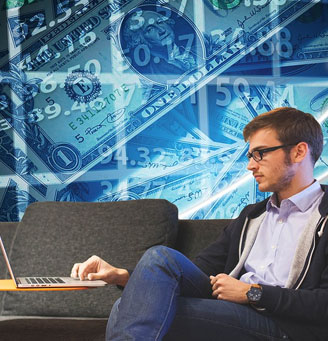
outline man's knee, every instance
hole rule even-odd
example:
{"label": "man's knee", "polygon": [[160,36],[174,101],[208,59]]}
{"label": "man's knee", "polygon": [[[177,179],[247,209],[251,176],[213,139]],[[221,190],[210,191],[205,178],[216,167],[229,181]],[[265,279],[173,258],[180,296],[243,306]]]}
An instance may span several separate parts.
{"label": "man's knee", "polygon": [[146,251],[142,257],[139,262],[139,265],[146,266],[155,267],[157,266],[161,268],[163,267],[167,268],[168,267],[175,267],[176,264],[178,259],[183,255],[179,253],[179,252],[166,246],[161,245],[157,245],[150,248]]}
{"label": "man's knee", "polygon": [[161,260],[162,258],[166,258],[169,257],[178,251],[176,251],[166,246],[161,245],[157,245],[155,246],[154,246],[145,251],[145,252],[141,259],[148,259],[152,261]]}

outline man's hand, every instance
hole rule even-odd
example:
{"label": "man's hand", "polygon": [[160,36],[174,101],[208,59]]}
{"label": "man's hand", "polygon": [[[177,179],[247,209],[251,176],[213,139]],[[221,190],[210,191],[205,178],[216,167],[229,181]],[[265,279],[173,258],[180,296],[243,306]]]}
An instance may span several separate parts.
{"label": "man's hand", "polygon": [[218,299],[226,300],[231,302],[243,304],[248,303],[246,292],[250,289],[251,285],[238,280],[226,274],[221,273],[215,276],[210,276],[211,283],[213,292],[212,295]]}
{"label": "man's hand", "polygon": [[129,274],[127,270],[114,267],[97,256],[93,256],[82,263],[75,263],[71,271],[71,277],[76,278],[80,278],[80,280],[88,279],[91,280],[103,280],[110,284],[114,284],[118,285],[125,286],[129,278]]}

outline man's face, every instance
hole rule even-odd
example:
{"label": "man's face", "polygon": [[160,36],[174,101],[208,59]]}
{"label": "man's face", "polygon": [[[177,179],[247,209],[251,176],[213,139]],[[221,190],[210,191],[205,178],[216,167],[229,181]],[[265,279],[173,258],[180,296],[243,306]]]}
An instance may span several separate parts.
{"label": "man's face", "polygon": [[[291,182],[291,181],[295,174],[294,169],[289,157],[286,153],[285,149],[277,149],[277,150],[264,153],[261,161],[257,162],[252,158],[249,161],[247,169],[252,171],[254,177],[258,184],[259,190],[263,192],[271,192],[278,193],[287,189]],[[276,132],[272,129],[260,129],[251,135],[249,139],[249,151],[251,152],[255,150],[273,147],[282,145],[282,143],[278,140]]]}
{"label": "man's face", "polygon": [[173,44],[175,38],[173,30],[168,22],[168,18],[160,14],[154,12],[148,11],[144,11],[141,16],[144,23],[142,27],[143,34],[145,39],[151,47],[162,47]]}

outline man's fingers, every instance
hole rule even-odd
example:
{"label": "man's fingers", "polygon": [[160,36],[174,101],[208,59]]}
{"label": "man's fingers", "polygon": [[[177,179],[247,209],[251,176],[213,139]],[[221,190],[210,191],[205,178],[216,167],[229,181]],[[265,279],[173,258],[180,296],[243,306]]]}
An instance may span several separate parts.
{"label": "man's fingers", "polygon": [[71,277],[75,278],[79,278],[80,280],[84,280],[90,274],[96,275],[96,274],[99,270],[99,263],[101,259],[97,256],[91,256],[91,257],[86,260],[86,261],[82,263],[75,263],[71,271]]}
{"label": "man's fingers", "polygon": [[219,287],[214,290],[213,289],[212,296],[218,298],[218,299],[220,298],[221,300],[223,292],[221,287],[219,285]]}
{"label": "man's fingers", "polygon": [[225,277],[226,275],[221,273],[219,274],[215,275],[217,276],[210,275],[210,281],[211,285],[212,285],[218,281],[219,280]]}
{"label": "man's fingers", "polygon": [[212,289],[213,291],[219,288],[220,287],[220,283],[217,281],[212,285]]}
{"label": "man's fingers", "polygon": [[221,277],[223,277],[219,274],[215,276],[210,276],[211,280],[212,290],[212,296],[217,297],[221,292],[222,294],[222,284]]}
{"label": "man's fingers", "polygon": [[216,281],[216,277],[211,275],[210,278],[210,282],[212,286],[215,282]]}
{"label": "man's fingers", "polygon": [[212,296],[214,297],[218,297],[220,293],[219,290],[215,290],[212,292]]}
{"label": "man's fingers", "polygon": [[99,257],[94,255],[95,256],[92,256],[79,266],[78,275],[80,279],[80,280],[84,280],[88,275],[89,273],[93,273],[98,272],[100,258]]}
{"label": "man's fingers", "polygon": [[79,268],[81,264],[82,263],[75,263],[72,268],[71,273],[70,277],[71,276],[73,278],[78,278],[78,274]]}
{"label": "man's fingers", "polygon": [[86,263],[82,263],[79,267],[78,274],[78,278],[79,276],[80,280],[84,280],[88,274],[89,273],[93,270],[91,268],[88,272],[89,267],[90,269],[90,264],[87,263],[89,262],[84,262]]}
{"label": "man's fingers", "polygon": [[88,275],[88,279],[91,280],[96,280],[103,279],[104,277],[103,273],[99,272],[100,273],[89,273]]}
{"label": "man's fingers", "polygon": [[220,293],[220,289],[218,288],[212,291],[212,293],[216,296]]}

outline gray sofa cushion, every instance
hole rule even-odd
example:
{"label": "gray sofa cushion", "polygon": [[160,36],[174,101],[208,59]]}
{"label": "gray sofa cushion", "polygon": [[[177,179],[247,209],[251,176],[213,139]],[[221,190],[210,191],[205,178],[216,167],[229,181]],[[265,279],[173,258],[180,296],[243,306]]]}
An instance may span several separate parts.
{"label": "gray sofa cushion", "polygon": [[[156,199],[106,203],[40,202],[31,204],[27,209],[22,220],[19,224],[12,248],[8,251],[15,274],[20,276],[37,275],[69,275],[73,263],[83,261],[95,253],[116,267],[130,268],[134,267],[146,249],[154,245],[162,244],[173,247],[176,239],[178,219],[176,206],[165,200]],[[5,293],[1,309],[2,315],[48,316],[56,316],[107,317],[114,302],[122,292],[114,286],[107,286],[102,288],[79,291],[51,292],[9,292]]]}

